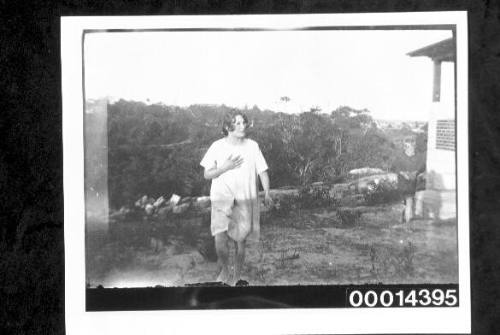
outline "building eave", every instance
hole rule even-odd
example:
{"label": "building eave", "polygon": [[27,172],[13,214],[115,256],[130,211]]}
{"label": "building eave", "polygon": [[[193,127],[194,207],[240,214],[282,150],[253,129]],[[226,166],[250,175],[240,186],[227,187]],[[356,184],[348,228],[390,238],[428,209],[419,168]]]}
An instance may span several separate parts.
{"label": "building eave", "polygon": [[448,61],[455,62],[455,42],[454,38],[449,38],[441,41],[407,53],[408,56],[413,57],[419,57],[423,56],[431,58],[434,61]]}

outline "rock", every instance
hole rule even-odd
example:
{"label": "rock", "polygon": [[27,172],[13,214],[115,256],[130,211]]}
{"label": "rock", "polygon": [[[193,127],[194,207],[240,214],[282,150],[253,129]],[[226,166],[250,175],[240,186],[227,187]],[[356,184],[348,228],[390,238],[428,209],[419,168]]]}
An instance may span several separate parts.
{"label": "rock", "polygon": [[410,182],[415,180],[417,175],[417,172],[415,171],[410,172],[408,171],[400,171],[399,174],[402,178]]}
{"label": "rock", "polygon": [[165,203],[165,200],[163,196],[161,196],[154,202],[153,206],[156,208],[158,208]]}
{"label": "rock", "polygon": [[143,196],[135,202],[135,206],[141,208],[145,208],[146,204],[148,204],[149,200],[148,196],[146,195]]}
{"label": "rock", "polygon": [[154,213],[155,207],[153,205],[148,203],[145,207],[145,211],[147,215],[152,215]]}
{"label": "rock", "polygon": [[131,211],[130,209],[124,206],[122,206],[119,210],[115,212],[111,212],[109,215],[110,218],[114,218],[119,219],[126,217],[126,215],[130,213]]}
{"label": "rock", "polygon": [[120,211],[116,211],[109,214],[109,219],[112,220],[120,220],[124,219],[126,215],[124,214]]}
{"label": "rock", "polygon": [[130,213],[131,210],[127,207],[126,206],[122,206],[119,211],[119,213],[123,214],[127,214]]}
{"label": "rock", "polygon": [[366,193],[374,190],[370,189],[375,187],[382,183],[393,188],[398,188],[398,174],[394,173],[386,173],[384,174],[380,174],[364,177],[352,182],[351,185],[355,185],[357,193]]}
{"label": "rock", "polygon": [[208,196],[197,197],[194,203],[197,208],[209,208],[211,204],[210,197]]}
{"label": "rock", "polygon": [[189,197],[185,197],[181,198],[181,199],[178,204],[178,205],[186,203],[190,203],[194,201],[192,200],[196,198],[191,197],[187,196]]}
{"label": "rock", "polygon": [[189,207],[190,207],[190,203],[186,203],[173,207],[172,212],[175,214],[180,214],[186,212]]}
{"label": "rock", "polygon": [[179,202],[181,199],[181,197],[179,195],[173,194],[170,199],[169,202],[172,206],[176,206]]}
{"label": "rock", "polygon": [[381,174],[385,173],[385,171],[381,169],[377,168],[364,167],[362,168],[354,169],[350,171],[349,172],[350,175],[358,177],[363,176],[365,176],[377,174]]}

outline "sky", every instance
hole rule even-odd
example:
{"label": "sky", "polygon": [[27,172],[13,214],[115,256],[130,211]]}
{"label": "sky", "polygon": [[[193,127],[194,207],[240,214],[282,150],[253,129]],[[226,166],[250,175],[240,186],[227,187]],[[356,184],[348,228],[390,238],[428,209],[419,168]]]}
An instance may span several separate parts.
{"label": "sky", "polygon": [[[356,109],[368,109],[375,119],[424,121],[428,118],[431,102],[433,69],[431,60],[426,57],[408,57],[406,53],[453,36],[450,30],[380,30],[336,31],[180,32],[142,32],[92,33],[85,36],[84,52],[86,100],[106,97],[182,106],[194,104],[222,104],[240,108],[257,106],[262,109],[292,113],[302,112],[317,107],[328,113],[340,106],[349,106]],[[280,100],[284,96],[291,98],[287,103]]]}

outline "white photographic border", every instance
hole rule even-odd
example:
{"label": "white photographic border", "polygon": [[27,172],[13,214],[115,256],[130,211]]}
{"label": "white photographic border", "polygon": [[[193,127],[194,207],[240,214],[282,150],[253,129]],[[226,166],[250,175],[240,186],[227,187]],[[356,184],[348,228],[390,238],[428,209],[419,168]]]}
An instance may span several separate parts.
{"label": "white photographic border", "polygon": [[[65,305],[67,334],[175,334],[180,333],[223,334],[228,333],[247,334],[306,334],[423,333],[471,333],[469,242],[468,135],[468,71],[467,12],[418,12],[412,13],[260,15],[186,16],[61,17],[61,44],[63,123],[64,220],[65,258]],[[417,25],[456,25],[456,109],[458,254],[459,266],[459,307],[419,308],[325,308],[165,311],[87,312],[85,308],[85,256],[84,149],[83,105],[82,38],[84,30],[197,28],[300,29],[307,27],[337,26],[341,27],[382,26],[412,26]]]}

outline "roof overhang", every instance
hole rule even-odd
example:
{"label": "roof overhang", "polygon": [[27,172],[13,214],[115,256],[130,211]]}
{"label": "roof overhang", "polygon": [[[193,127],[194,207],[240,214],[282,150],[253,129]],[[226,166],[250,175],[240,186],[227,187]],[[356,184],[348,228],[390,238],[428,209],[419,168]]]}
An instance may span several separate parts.
{"label": "roof overhang", "polygon": [[454,37],[447,39],[427,46],[411,52],[407,53],[408,56],[415,57],[425,56],[430,58],[434,61],[440,62],[441,61],[446,61],[455,62],[455,42]]}

